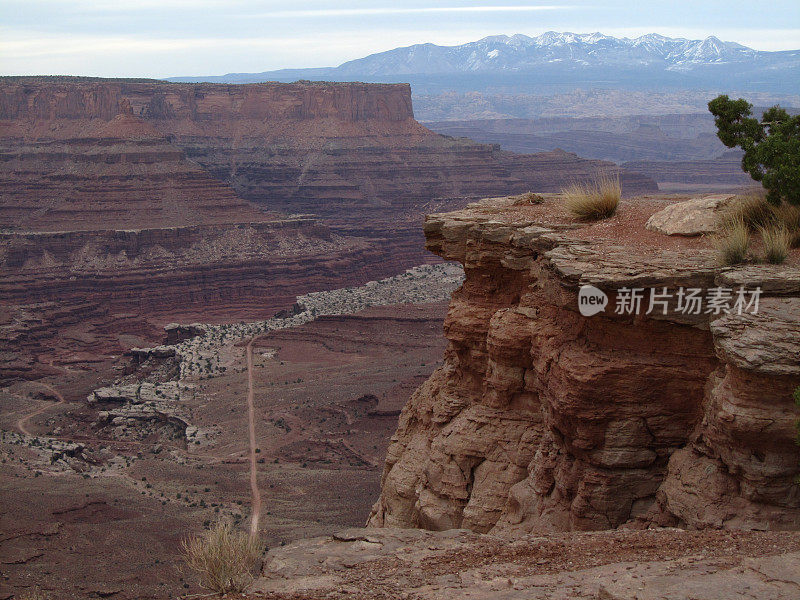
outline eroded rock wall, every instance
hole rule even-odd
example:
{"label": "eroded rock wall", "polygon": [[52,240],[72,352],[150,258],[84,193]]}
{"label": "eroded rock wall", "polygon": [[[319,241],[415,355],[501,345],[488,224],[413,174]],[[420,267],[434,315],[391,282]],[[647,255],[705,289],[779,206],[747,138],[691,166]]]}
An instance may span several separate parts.
{"label": "eroded rock wall", "polygon": [[[791,389],[800,384],[800,308],[796,286],[767,285],[761,314],[724,317],[704,314],[615,315],[616,290],[625,287],[712,288],[723,280],[708,251],[663,251],[647,256],[618,242],[592,243],[574,226],[516,214],[513,206],[497,206],[497,199],[454,213],[428,216],[425,231],[429,250],[465,266],[466,282],[453,296],[444,330],[449,343],[443,366],[413,395],[402,414],[386,460],[381,495],[370,518],[370,525],[446,529],[463,527],[477,531],[510,534],[668,524],[690,527],[800,527],[795,479],[800,472]],[[578,312],[577,287],[590,282],[608,293],[610,309],[589,319]],[[764,281],[766,267],[738,280],[756,286]]]}
{"label": "eroded rock wall", "polygon": [[[133,328],[144,334],[172,320],[264,318],[292,303],[294,296],[316,290],[360,284],[436,259],[424,250],[419,226],[424,212],[462,207],[468,198],[497,192],[558,189],[564,182],[594,177],[598,171],[620,172],[616,165],[557,152],[525,157],[501,152],[494,146],[436,135],[414,120],[409,85],[295,83],[241,85],[173,84],[156,81],[21,77],[0,81],[0,266],[3,270],[0,321],[26,350],[14,353],[14,342],[7,347],[8,373],[40,373],[43,352],[57,333],[47,328],[57,322],[77,329],[102,328],[120,311],[153,321]],[[623,170],[620,177],[627,194],[655,190],[655,184],[647,178]],[[80,361],[101,345],[86,331],[73,331],[64,341],[63,355],[78,342],[86,345]],[[319,217],[312,226],[308,212]],[[76,319],[65,324],[63,313]]]}

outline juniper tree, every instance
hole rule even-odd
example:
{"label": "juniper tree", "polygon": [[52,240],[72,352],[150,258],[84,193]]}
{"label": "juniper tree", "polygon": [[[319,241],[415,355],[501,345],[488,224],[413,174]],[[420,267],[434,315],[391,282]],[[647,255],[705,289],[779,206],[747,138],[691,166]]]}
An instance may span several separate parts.
{"label": "juniper tree", "polygon": [[752,105],[743,99],[732,100],[726,95],[721,95],[708,103],[709,110],[714,116],[719,138],[728,148],[739,147],[743,150],[742,169],[755,180],[761,182],[767,193],[767,200],[776,205],[785,201],[800,206],[800,115],[791,117],[782,107],[774,106],[763,113],[761,121],[752,116]]}

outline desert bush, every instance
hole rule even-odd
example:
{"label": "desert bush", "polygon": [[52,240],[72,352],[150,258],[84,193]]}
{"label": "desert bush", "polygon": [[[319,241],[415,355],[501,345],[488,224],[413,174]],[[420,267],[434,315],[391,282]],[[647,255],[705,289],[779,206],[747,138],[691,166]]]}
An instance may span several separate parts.
{"label": "desert bush", "polygon": [[777,225],[763,228],[760,231],[761,238],[763,243],[765,260],[770,263],[775,264],[780,264],[784,262],[789,252],[791,239],[788,231],[784,225]]}
{"label": "desert bush", "polygon": [[566,210],[577,218],[583,220],[599,220],[613,216],[617,209],[621,195],[621,188],[619,176],[600,175],[593,182],[585,183],[574,183],[561,191]]}
{"label": "desert bush", "polygon": [[738,220],[730,221],[720,230],[715,239],[715,245],[718,255],[718,259],[721,265],[729,266],[742,263],[746,260],[749,243],[749,229],[743,220]]}
{"label": "desert bush", "polygon": [[241,593],[249,586],[253,579],[253,570],[264,549],[263,542],[250,536],[246,532],[237,530],[227,521],[219,521],[200,535],[191,537],[183,541],[182,546],[185,561],[187,565],[199,578],[202,587],[218,594]]}
{"label": "desert bush", "polygon": [[789,244],[791,248],[795,248],[800,247],[800,206],[795,206],[784,203],[774,208],[779,222],[786,227],[789,237]]}

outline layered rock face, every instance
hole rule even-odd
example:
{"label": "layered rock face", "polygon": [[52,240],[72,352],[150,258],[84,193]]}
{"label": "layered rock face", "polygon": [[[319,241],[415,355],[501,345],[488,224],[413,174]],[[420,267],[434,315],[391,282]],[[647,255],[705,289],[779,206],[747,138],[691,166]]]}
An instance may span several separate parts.
{"label": "layered rock face", "polygon": [[[423,248],[419,225],[422,212],[462,206],[465,198],[505,190],[556,189],[565,182],[595,176],[597,171],[619,171],[615,165],[559,153],[525,156],[501,152],[496,147],[435,135],[414,120],[409,85],[278,83],[247,85],[173,84],[142,80],[104,80],[69,78],[6,78],[0,85],[0,267],[3,271],[1,317],[12,341],[2,347],[10,376],[32,376],[48,357],[35,355],[54,345],[55,328],[94,326],[107,333],[103,320],[118,323],[114,314],[139,315],[152,323],[129,325],[142,336],[168,322],[186,318],[266,318],[305,292],[364,283],[434,259]],[[125,342],[100,342],[82,330],[63,339],[63,349],[75,360],[69,347],[101,348],[115,354]],[[636,173],[620,172],[627,193],[655,190],[653,181]],[[15,353],[15,343],[28,350]]]}
{"label": "layered rock face", "polygon": [[[428,248],[444,258],[463,263],[467,280],[453,296],[444,330],[449,342],[443,366],[413,395],[402,414],[382,478],[382,493],[370,517],[370,525],[436,529],[463,528],[500,534],[599,529],[656,524],[708,527],[797,528],[800,524],[800,500],[794,480],[800,472],[792,391],[800,382],[800,291],[797,267],[751,267],[721,272],[705,239],[678,241],[643,228],[648,217],[667,202],[637,200],[637,204],[624,204],[612,221],[576,226],[551,199],[536,207],[520,207],[505,199],[493,199],[455,213],[429,215],[425,228]],[[644,296],[640,315],[615,312],[625,288],[686,289],[763,288],[759,314],[683,313],[672,306],[646,314],[649,296]],[[589,318],[579,314],[578,292],[581,285],[593,285],[608,294],[607,310]]]}
{"label": "layered rock face", "polygon": [[[598,171],[619,171],[612,163],[583,160],[565,153],[525,161],[494,146],[436,135],[414,120],[408,84],[275,83],[246,85],[174,84],[148,81],[12,78],[0,85],[0,119],[8,145],[17,148],[21,140],[107,138],[113,133],[133,133],[128,121],[134,120],[163,136],[214,177],[230,186],[242,197],[269,208],[347,218],[354,207],[375,212],[368,217],[377,218],[386,213],[404,214],[413,206],[415,219],[421,204],[444,198],[480,197],[492,193],[536,190],[555,191],[564,184],[563,174],[577,180],[595,176]],[[657,190],[653,181],[636,173],[622,172],[622,181],[628,195]]]}

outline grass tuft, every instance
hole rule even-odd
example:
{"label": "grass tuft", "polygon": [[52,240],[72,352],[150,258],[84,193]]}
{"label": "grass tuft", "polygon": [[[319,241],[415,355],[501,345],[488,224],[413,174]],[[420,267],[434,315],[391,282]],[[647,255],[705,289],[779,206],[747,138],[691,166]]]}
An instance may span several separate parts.
{"label": "grass tuft", "polygon": [[740,218],[741,219],[728,221],[721,231],[715,237],[715,246],[717,251],[719,264],[726,266],[730,266],[742,263],[746,260],[750,234],[749,229],[744,220]]}
{"label": "grass tuft", "polygon": [[732,200],[731,205],[722,213],[721,229],[725,230],[741,222],[752,232],[775,224],[776,220],[775,207],[767,201],[764,195],[756,192],[738,196]]}
{"label": "grass tuft", "polygon": [[783,202],[781,205],[774,207],[775,212],[779,223],[786,228],[789,239],[789,244],[790,248],[796,248],[800,247],[800,206],[792,205]]}
{"label": "grass tuft", "polygon": [[763,244],[765,259],[772,264],[781,264],[786,260],[791,246],[791,237],[789,231],[783,224],[767,227],[760,229],[760,233]]}
{"label": "grass tuft", "polygon": [[800,206],[796,206],[785,203],[775,205],[767,201],[763,192],[754,192],[736,197],[722,215],[720,223],[720,230],[726,230],[739,221],[743,222],[750,232],[759,232],[766,229],[785,228],[787,232],[790,247],[800,247]]}
{"label": "grass tuft", "polygon": [[219,521],[202,534],[187,539],[182,542],[183,555],[187,566],[198,575],[202,587],[218,594],[241,593],[252,583],[254,566],[264,550],[264,545],[260,540],[251,538],[246,532],[235,530],[230,523]]}
{"label": "grass tuft", "polygon": [[621,197],[621,187],[619,176],[600,175],[593,183],[574,183],[561,191],[565,207],[569,213],[580,220],[591,221],[609,218],[615,214]]}

